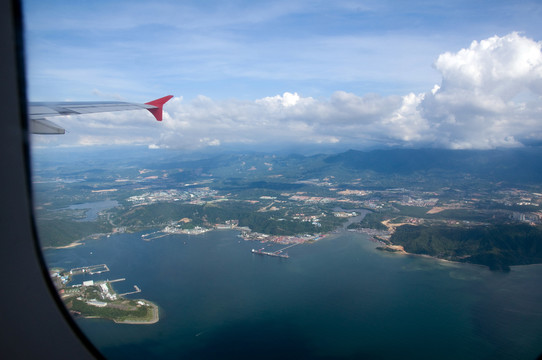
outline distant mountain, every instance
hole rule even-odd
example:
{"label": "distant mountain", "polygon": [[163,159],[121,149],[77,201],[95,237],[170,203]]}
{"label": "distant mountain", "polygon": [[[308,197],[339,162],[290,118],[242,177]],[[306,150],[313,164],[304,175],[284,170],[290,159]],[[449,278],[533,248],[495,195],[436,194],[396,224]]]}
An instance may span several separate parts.
{"label": "distant mountain", "polygon": [[506,182],[512,184],[542,184],[542,147],[530,147],[519,149],[480,150],[410,149],[397,149],[364,151],[352,150],[332,155],[324,154],[308,156],[293,154],[288,155],[257,152],[201,154],[186,154],[178,151],[118,148],[114,152],[110,149],[82,150],[40,150],[34,152],[35,164],[39,162],[39,168],[60,167],[74,158],[86,163],[91,167],[105,170],[116,169],[120,166],[156,169],[182,168],[188,172],[182,176],[185,180],[191,172],[195,177],[204,174],[220,178],[238,178],[252,181],[267,176],[279,176],[276,181],[294,181],[331,176],[346,181],[359,177],[370,178],[375,176],[380,180],[386,177],[398,177],[397,184],[406,177],[419,180],[438,179],[476,178],[492,182]]}
{"label": "distant mountain", "polygon": [[486,180],[530,183],[542,181],[542,148],[525,148],[523,149],[491,150],[456,150],[434,149],[409,149],[377,150],[366,152],[352,150],[325,158],[327,164],[354,170],[370,170],[382,174],[391,174],[410,175],[417,172],[437,171],[459,173],[467,173]]}
{"label": "distant mountain", "polygon": [[[228,178],[244,181],[260,180],[266,177],[274,177],[276,182],[289,182],[333,176],[340,182],[348,182],[357,178],[363,178],[365,184],[379,184],[384,187],[389,186],[406,186],[414,182],[438,184],[442,186],[447,181],[449,186],[458,182],[478,179],[487,182],[504,182],[510,185],[519,184],[542,184],[542,148],[531,148],[495,150],[456,150],[434,149],[399,149],[364,151],[350,150],[342,153],[331,155],[324,154],[307,156],[293,154],[289,155],[278,155],[263,153],[235,153],[221,154],[193,161],[168,160],[168,167],[179,167],[198,175],[203,174],[222,179]],[[407,184],[400,185],[407,179]]]}

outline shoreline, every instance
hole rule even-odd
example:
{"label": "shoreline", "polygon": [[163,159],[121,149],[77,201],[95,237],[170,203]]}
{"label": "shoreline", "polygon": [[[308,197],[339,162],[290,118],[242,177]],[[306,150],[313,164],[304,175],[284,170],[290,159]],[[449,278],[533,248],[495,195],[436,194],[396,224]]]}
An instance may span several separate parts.
{"label": "shoreline", "polygon": [[449,263],[462,264],[467,264],[485,266],[480,264],[475,264],[446,259],[437,257],[431,255],[425,254],[418,254],[405,251],[403,245],[396,245],[391,243],[376,247],[377,250],[395,254],[396,254],[421,257],[440,261]]}
{"label": "shoreline", "polygon": [[157,305],[153,303],[148,302],[151,307],[152,314],[151,319],[147,320],[116,320],[112,319],[115,323],[120,324],[142,325],[149,325],[157,323],[159,320],[159,309]]}
{"label": "shoreline", "polygon": [[[97,233],[86,236],[80,239],[74,241],[66,245],[58,246],[46,246],[40,247],[43,249],[41,250],[54,249],[66,249],[71,248],[82,245],[85,245],[85,240],[94,240],[98,239],[102,237],[108,237],[113,234],[115,233],[112,232],[110,233]],[[39,241],[39,236],[38,239]]]}
{"label": "shoreline", "polygon": [[[435,260],[439,262],[443,262],[452,265],[466,265],[484,268],[490,271],[495,271],[490,269],[488,265],[474,263],[468,262],[464,262],[453,260],[441,258],[426,254],[418,254],[405,251],[402,245],[396,245],[389,243],[391,244],[385,244],[384,247],[391,246],[399,246],[404,250],[398,251],[389,251],[384,249],[380,249],[374,248],[380,251],[385,252],[392,254],[397,254],[405,256],[410,256],[421,257],[427,259]],[[542,265],[542,263],[538,264],[532,264],[516,265],[510,266],[510,270],[513,267],[520,267],[534,265]],[[377,242],[381,242],[380,240],[376,239]],[[371,241],[373,238],[370,238]]]}
{"label": "shoreline", "polygon": [[43,250],[52,249],[65,249],[72,248],[86,244],[81,240],[77,240],[67,245],[59,246],[51,246],[43,247]]}
{"label": "shoreline", "polygon": [[159,308],[156,304],[148,302],[151,308],[151,318],[147,320],[138,320],[134,319],[120,320],[110,318],[96,315],[91,315],[87,316],[82,314],[80,317],[86,319],[101,319],[105,320],[112,321],[117,324],[140,325],[151,325],[159,322],[160,319],[159,314]]}

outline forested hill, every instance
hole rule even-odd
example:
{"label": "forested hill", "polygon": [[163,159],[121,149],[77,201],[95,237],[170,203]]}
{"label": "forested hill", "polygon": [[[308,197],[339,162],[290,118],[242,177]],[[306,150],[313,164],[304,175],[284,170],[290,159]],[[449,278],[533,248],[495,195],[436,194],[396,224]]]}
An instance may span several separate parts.
{"label": "forested hill", "polygon": [[[352,150],[332,155],[322,154],[310,156],[294,155],[277,155],[261,153],[234,153],[215,155],[202,160],[192,161],[172,161],[172,166],[180,166],[187,170],[193,169],[199,174],[207,173],[219,178],[230,177],[238,177],[244,179],[255,179],[265,176],[279,175],[290,181],[324,177],[331,175],[347,181],[360,177],[379,177],[393,175],[397,177],[413,179],[417,176],[428,177],[438,182],[442,179],[450,179],[450,176],[459,179],[465,178],[496,182],[504,181],[510,184],[537,184],[542,182],[542,148],[532,147],[531,148],[496,150],[457,150],[435,149],[399,149],[364,151]],[[401,184],[381,184],[385,186],[393,186]]]}
{"label": "forested hill", "polygon": [[530,183],[542,181],[542,148],[532,148],[497,150],[456,150],[434,149],[409,149],[377,150],[366,152],[352,150],[335,155],[327,156],[323,161],[330,166],[339,166],[350,169],[361,170],[370,170],[383,174],[400,174],[405,175],[422,172],[434,171],[467,173],[482,179],[499,181],[520,182],[526,182]]}
{"label": "forested hill", "polygon": [[510,271],[510,266],[542,263],[542,228],[523,224],[502,224],[497,225],[456,228],[444,226],[415,226],[405,225],[398,227],[391,240],[394,244],[402,245],[407,252],[419,254],[424,254],[450,260],[486,265],[492,270]]}

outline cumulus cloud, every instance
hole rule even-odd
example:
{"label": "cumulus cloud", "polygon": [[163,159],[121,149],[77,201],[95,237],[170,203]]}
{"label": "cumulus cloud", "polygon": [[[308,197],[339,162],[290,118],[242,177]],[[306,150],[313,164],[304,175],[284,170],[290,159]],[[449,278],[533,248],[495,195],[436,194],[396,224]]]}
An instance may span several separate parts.
{"label": "cumulus cloud", "polygon": [[376,94],[358,95],[337,90],[329,99],[316,99],[289,92],[252,101],[231,100],[218,102],[206,97],[201,96],[189,102],[174,101],[169,108],[171,119],[160,138],[165,145],[196,147],[233,143],[252,144],[272,143],[327,144],[343,143],[347,146],[365,147],[374,144],[417,147],[425,146],[453,148],[486,148],[521,146],[525,141],[542,140],[542,125],[538,120],[542,107],[542,56],[540,43],[516,33],[512,33],[502,37],[495,36],[485,40],[472,42],[471,47],[440,55],[433,66],[442,76],[442,83],[424,93],[410,93],[403,96],[381,96]]}
{"label": "cumulus cloud", "polygon": [[383,97],[373,94],[362,96],[339,91],[328,99],[315,99],[311,97],[303,97],[296,93],[287,92],[283,94],[251,101],[230,100],[218,101],[202,96],[186,103],[182,98],[175,99],[167,108],[168,115],[164,121],[164,130],[161,135],[160,143],[170,147],[197,148],[230,144],[259,144],[264,145],[297,144],[301,145],[342,143],[352,146],[374,145],[375,142],[390,144],[405,141],[422,141],[424,136],[419,133],[428,127],[425,120],[421,118],[416,108],[423,99],[423,95],[409,94],[405,96],[395,96]]}
{"label": "cumulus cloud", "polygon": [[434,140],[439,144],[451,148],[492,148],[502,146],[517,146],[534,134],[541,135],[542,125],[538,120],[542,107],[542,63],[541,42],[536,42],[517,33],[512,33],[502,37],[495,36],[479,42],[475,41],[467,48],[454,53],[446,53],[439,56],[434,66],[442,75],[442,84],[426,96],[420,107],[420,112],[432,125],[434,135],[439,137]]}
{"label": "cumulus cloud", "polygon": [[76,124],[92,129],[93,134],[79,137],[77,141],[89,144],[101,136],[109,143],[121,143],[117,138],[120,132],[135,141],[155,148],[160,147],[198,149],[242,144],[255,146],[332,144],[358,148],[377,145],[384,146],[464,148],[487,148],[518,146],[529,142],[542,140],[542,122],[538,120],[542,114],[542,44],[515,32],[501,37],[496,36],[480,41],[475,41],[466,49],[440,54],[433,66],[442,75],[441,83],[423,93],[409,93],[405,95],[383,96],[376,94],[358,95],[338,90],[329,98],[305,97],[293,91],[254,100],[238,100],[234,99],[217,101],[201,95],[189,101],[178,96],[166,104],[164,121],[160,123],[152,122],[148,115],[140,112],[117,113],[87,118]]}

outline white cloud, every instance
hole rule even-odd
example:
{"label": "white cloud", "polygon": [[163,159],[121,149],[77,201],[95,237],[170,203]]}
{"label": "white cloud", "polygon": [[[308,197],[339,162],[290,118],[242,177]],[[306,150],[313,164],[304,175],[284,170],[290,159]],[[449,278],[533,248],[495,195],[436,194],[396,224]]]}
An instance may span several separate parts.
{"label": "white cloud", "polygon": [[361,148],[377,144],[414,147],[481,148],[520,146],[525,142],[542,140],[542,122],[538,121],[542,113],[542,44],[515,32],[502,37],[496,36],[480,41],[474,41],[468,48],[440,55],[433,66],[442,76],[442,82],[424,93],[386,96],[375,94],[358,95],[338,90],[328,98],[305,97],[295,92],[286,92],[281,95],[269,96],[254,100],[242,100],[234,99],[217,101],[201,95],[189,101],[177,96],[165,105],[166,114],[162,123],[154,122],[146,112],[132,112],[105,114],[62,120],[62,124],[73,134],[92,134],[71,137],[72,141],[82,144],[105,143],[123,143],[118,138],[124,137],[134,142],[160,148],[168,147],[193,149],[240,144],[259,146],[278,145],[342,144],[346,147]]}
{"label": "white cloud", "polygon": [[257,104],[265,104],[270,105],[276,108],[279,107],[288,107],[296,105],[300,100],[300,96],[296,93],[293,94],[286,91],[282,96],[278,95],[271,97],[266,97],[262,99],[256,101]]}
{"label": "white cloud", "polygon": [[439,145],[454,148],[492,148],[500,146],[517,146],[521,144],[521,140],[531,135],[533,131],[540,133],[542,126],[536,119],[541,115],[542,101],[542,60],[541,43],[522,36],[516,32],[502,37],[495,36],[479,42],[474,41],[469,48],[463,49],[456,53],[447,53],[440,55],[434,66],[442,75],[442,85],[426,96],[420,107],[421,113],[431,123]]}
{"label": "white cloud", "polygon": [[411,93],[404,96],[381,96],[373,94],[361,96],[341,91],[335,93],[328,99],[316,99],[289,92],[253,101],[233,101],[215,102],[208,98],[199,97],[187,105],[177,101],[174,119],[179,119],[178,130],[197,133],[199,138],[211,137],[226,142],[256,143],[268,141],[307,143],[338,142],[363,146],[376,142],[407,146],[432,146],[452,148],[488,148],[518,146],[527,138],[531,139],[542,132],[542,125],[537,120],[542,110],[542,61],[541,44],[515,32],[502,37],[495,36],[479,42],[474,41],[470,47],[454,53],[443,53],[433,65],[442,74],[442,82],[424,94]]}
{"label": "white cloud", "polygon": [[215,101],[202,95],[189,102],[175,101],[166,108],[169,113],[169,119],[163,123],[168,129],[162,133],[161,141],[169,146],[193,148],[212,145],[237,143],[244,144],[335,144],[340,143],[357,144],[363,146],[363,142],[407,140],[414,139],[416,127],[428,127],[414,110],[424,95],[410,94],[406,96],[381,97],[377,95],[358,96],[354,94],[343,92],[336,92],[329,100],[323,99],[317,100],[311,97],[303,97],[296,93],[285,92],[284,94],[250,101],[231,100],[225,101]]}
{"label": "white cloud", "polygon": [[542,71],[541,45],[533,40],[523,37],[517,33],[512,33],[503,37],[495,36],[479,42],[473,41],[470,47],[453,54],[448,52],[439,56],[435,64],[436,69],[443,75],[443,87],[459,88],[482,91],[497,96],[503,100],[508,100],[524,88],[530,88],[532,83],[539,82]]}

